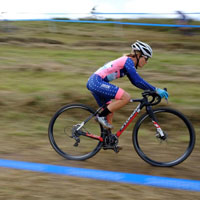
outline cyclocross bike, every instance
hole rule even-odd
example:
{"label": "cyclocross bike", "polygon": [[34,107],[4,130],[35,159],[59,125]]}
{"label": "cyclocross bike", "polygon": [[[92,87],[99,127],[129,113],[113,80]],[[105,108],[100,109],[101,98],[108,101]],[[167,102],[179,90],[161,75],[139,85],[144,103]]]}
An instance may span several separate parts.
{"label": "cyclocross bike", "polygon": [[145,161],[150,164],[155,166],[166,167],[174,166],[184,161],[191,153],[195,144],[195,132],[191,123],[182,113],[174,109],[164,107],[162,108],[152,109],[152,106],[159,104],[161,100],[160,96],[155,92],[151,91],[143,91],[141,99],[131,99],[131,102],[140,102],[127,120],[115,134],[111,134],[111,130],[103,128],[96,120],[96,117],[100,111],[104,108],[104,106],[100,107],[97,111],[88,106],[83,104],[71,104],[64,106],[55,113],[50,122],[48,132],[50,142],[55,151],[66,159],[75,160],[85,160],[93,156],[102,149],[112,149],[116,152],[119,152],[118,140],[121,135],[140,112],[144,108],[146,108],[146,112],[137,120],[132,133],[132,141],[138,155]]}

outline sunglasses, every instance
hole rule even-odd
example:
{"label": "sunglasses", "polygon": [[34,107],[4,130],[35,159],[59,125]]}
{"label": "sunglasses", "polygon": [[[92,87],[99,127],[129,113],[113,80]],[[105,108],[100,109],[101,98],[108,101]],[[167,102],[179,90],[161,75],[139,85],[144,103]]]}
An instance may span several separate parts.
{"label": "sunglasses", "polygon": [[144,57],[147,62],[148,60],[150,58],[144,55],[141,57]]}

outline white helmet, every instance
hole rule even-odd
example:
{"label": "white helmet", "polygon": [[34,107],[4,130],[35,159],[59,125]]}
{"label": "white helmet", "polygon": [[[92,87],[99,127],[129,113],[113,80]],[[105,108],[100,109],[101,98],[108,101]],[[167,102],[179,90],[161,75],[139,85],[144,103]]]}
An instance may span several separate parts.
{"label": "white helmet", "polygon": [[131,45],[132,49],[138,51],[140,51],[142,54],[143,55],[151,58],[153,54],[152,48],[147,44],[138,40],[136,42]]}

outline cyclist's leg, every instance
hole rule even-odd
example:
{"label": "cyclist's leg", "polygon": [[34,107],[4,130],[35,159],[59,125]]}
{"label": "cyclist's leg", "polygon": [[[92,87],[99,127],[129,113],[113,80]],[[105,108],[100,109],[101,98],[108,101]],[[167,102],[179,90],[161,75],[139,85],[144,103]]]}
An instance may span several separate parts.
{"label": "cyclist's leg", "polygon": [[[101,97],[94,93],[92,93],[94,97],[97,102],[97,103],[100,107],[106,104],[107,104],[107,106],[111,103],[113,102],[109,99],[105,99]],[[108,123],[112,125],[112,121],[114,113],[112,112],[106,116]]]}
{"label": "cyclist's leg", "polygon": [[91,92],[91,93],[95,99],[99,107],[103,106],[105,103],[106,105],[106,101],[103,97],[96,93],[95,92]]}
{"label": "cyclist's leg", "polygon": [[96,75],[92,75],[89,80],[87,86],[87,88],[91,91],[99,106],[101,106],[106,103],[108,103],[112,100],[110,99],[115,99],[115,95],[116,96],[119,89],[120,88],[107,82],[103,80],[100,76]]}
{"label": "cyclist's leg", "polygon": [[108,109],[111,113],[108,115],[107,116],[107,120],[109,124],[112,124],[113,115],[115,111],[126,105],[126,104],[130,102],[131,97],[128,93],[123,90],[124,89],[119,88],[119,89],[115,97],[115,101],[110,101],[107,107]]}
{"label": "cyclist's leg", "polygon": [[116,91],[115,99],[116,100],[112,101],[108,99],[110,98],[104,99],[104,105],[105,103],[107,104],[107,108],[111,113],[107,115],[107,120],[111,125],[112,123],[113,115],[115,111],[119,110],[120,108],[124,106],[128,103],[129,103],[131,98],[130,94],[123,90],[124,89],[119,88],[117,92]]}
{"label": "cyclist's leg", "polygon": [[[102,98],[102,97],[97,94],[93,93],[92,94],[97,102],[97,103],[100,107],[106,104],[109,105],[111,103],[111,99]],[[113,113],[109,113],[106,117],[107,121],[111,126],[112,124]],[[101,113],[102,115],[103,110]]]}
{"label": "cyclist's leg", "polygon": [[129,103],[131,98],[130,94],[123,90],[124,89],[119,88],[119,89],[115,97],[116,100],[112,102],[108,105],[108,109],[112,112],[113,112],[119,109],[124,106],[128,103]]}
{"label": "cyclist's leg", "polygon": [[108,115],[108,119],[107,120],[111,122],[113,116],[110,114],[108,113],[112,113],[115,111],[119,109],[125,105],[130,101],[130,95],[122,89],[116,86],[104,81],[101,77],[97,75],[93,75],[90,79],[87,86],[90,91],[91,91],[97,102],[99,106],[101,106],[106,103],[110,102],[111,99],[115,99],[115,101],[111,102],[100,115],[103,116],[107,117]]}
{"label": "cyclist's leg", "polygon": [[112,125],[112,121],[114,114],[114,112],[111,113],[107,115],[107,119],[108,123]]}

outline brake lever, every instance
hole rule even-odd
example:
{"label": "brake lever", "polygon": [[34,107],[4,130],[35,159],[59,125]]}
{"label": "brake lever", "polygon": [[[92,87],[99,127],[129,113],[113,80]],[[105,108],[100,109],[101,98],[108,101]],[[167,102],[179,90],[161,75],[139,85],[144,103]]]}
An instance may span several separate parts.
{"label": "brake lever", "polygon": [[[168,99],[165,98],[165,99],[168,105]],[[164,88],[165,91],[167,91],[167,88]]]}

